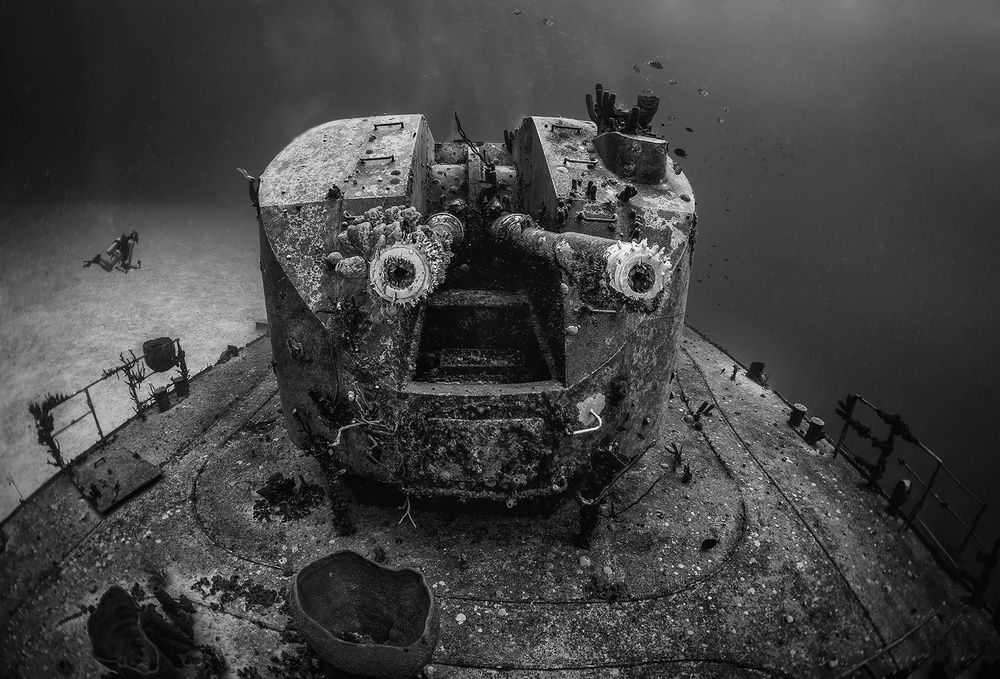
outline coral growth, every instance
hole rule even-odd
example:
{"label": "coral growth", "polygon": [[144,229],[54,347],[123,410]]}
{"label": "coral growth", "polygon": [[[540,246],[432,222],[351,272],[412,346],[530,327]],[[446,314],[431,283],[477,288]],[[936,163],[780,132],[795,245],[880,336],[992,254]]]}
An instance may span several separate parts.
{"label": "coral growth", "polygon": [[270,477],[265,485],[256,491],[261,497],[254,502],[253,513],[254,519],[260,522],[267,522],[276,517],[285,522],[303,518],[311,513],[313,509],[322,503],[325,493],[321,486],[307,482],[300,474],[298,486],[294,478],[285,478],[282,473],[276,472]]}

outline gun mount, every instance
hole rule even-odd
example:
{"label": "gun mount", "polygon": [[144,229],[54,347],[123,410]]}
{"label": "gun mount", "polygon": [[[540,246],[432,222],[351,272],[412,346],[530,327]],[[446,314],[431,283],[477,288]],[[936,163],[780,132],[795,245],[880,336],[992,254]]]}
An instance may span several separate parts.
{"label": "gun mount", "polygon": [[301,134],[272,161],[259,181],[261,262],[274,362],[286,425],[292,438],[365,487],[358,499],[376,501],[382,483],[411,494],[507,503],[556,500],[582,484],[599,449],[617,446],[619,456],[633,457],[648,444],[643,433],[655,431],[666,401],[684,314],[697,215],[689,182],[666,154],[667,142],[647,132],[658,101],[645,92],[634,112],[622,116],[599,90],[603,101],[592,121],[530,116],[501,143],[435,142],[422,115],[394,115],[331,121]]}

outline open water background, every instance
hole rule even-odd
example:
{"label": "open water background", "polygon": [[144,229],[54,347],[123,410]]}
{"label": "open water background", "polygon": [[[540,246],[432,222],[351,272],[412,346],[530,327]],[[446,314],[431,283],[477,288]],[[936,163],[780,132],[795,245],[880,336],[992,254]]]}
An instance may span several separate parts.
{"label": "open water background", "polygon": [[[76,237],[73,219],[23,219],[26,210],[61,213],[75,205],[104,205],[96,213],[141,214],[152,205],[186,205],[186,226],[203,223],[206,243],[227,243],[213,267],[221,279],[242,275],[249,258],[225,256],[254,246],[256,233],[239,165],[257,174],[296,134],[330,119],[382,113],[425,113],[438,141],[452,138],[454,110],[473,139],[497,140],[527,114],[586,117],[583,97],[599,81],[627,104],[646,86],[662,97],[657,122],[678,121],[658,130],[689,155],[682,163],[698,197],[699,239],[687,318],[743,362],[765,361],[773,388],[838,428],[835,403],[852,390],[905,417],[916,433],[983,497],[997,503],[998,453],[992,422],[1000,401],[1000,268],[997,264],[1000,180],[1000,4],[995,0],[748,0],[336,2],[290,1],[137,2],[5,0],[1,26],[0,195],[7,260],[3,270],[3,362],[8,375],[33,361],[23,350],[23,306],[10,307],[10,300],[30,298],[37,281],[23,250],[40,251]],[[106,235],[90,221],[95,246],[54,259],[49,274],[65,265],[70,293],[85,301],[98,275],[81,277],[74,268],[116,236],[127,219],[105,221]],[[171,260],[177,281],[187,276],[180,241],[161,238],[139,244],[142,260]],[[66,314],[44,324],[53,339],[87,335],[91,320]],[[225,293],[250,296],[227,301],[247,310],[239,320],[251,323],[260,288],[242,283]],[[208,326],[224,310],[189,295],[183,311]],[[96,377],[115,355],[94,354],[88,375]],[[140,327],[122,341],[122,349],[145,340]],[[8,440],[1,463],[24,453]],[[215,215],[230,210],[245,229]]]}

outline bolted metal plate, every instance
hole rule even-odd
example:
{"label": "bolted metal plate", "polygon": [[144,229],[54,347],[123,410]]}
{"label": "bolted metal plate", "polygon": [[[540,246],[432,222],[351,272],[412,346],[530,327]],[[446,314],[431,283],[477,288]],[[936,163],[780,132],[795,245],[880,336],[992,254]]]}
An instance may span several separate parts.
{"label": "bolted metal plate", "polygon": [[71,464],[71,475],[73,482],[98,511],[104,514],[140,489],[157,480],[161,475],[161,470],[125,446],[114,442],[106,446],[96,447],[85,453]]}

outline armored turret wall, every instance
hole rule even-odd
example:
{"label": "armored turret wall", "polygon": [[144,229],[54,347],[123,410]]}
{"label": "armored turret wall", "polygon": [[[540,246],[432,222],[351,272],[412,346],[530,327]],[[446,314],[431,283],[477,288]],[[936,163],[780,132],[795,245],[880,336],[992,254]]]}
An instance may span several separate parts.
{"label": "armored turret wall", "polygon": [[[313,439],[333,441],[339,428],[352,420],[347,398],[353,366],[374,362],[374,357],[355,355],[344,350],[355,329],[352,317],[362,312],[339,303],[361,283],[339,275],[326,259],[336,248],[348,216],[360,214],[376,206],[423,206],[426,189],[427,165],[433,153],[433,138],[422,115],[404,115],[347,119],[325,123],[298,136],[269,165],[260,182],[261,267],[276,372],[288,431],[297,444],[304,447]],[[416,315],[411,311],[377,327],[378,343],[388,343],[391,359],[379,361],[377,373],[397,377],[402,372]]]}
{"label": "armored turret wall", "polygon": [[[665,406],[685,307],[695,213],[688,182],[661,153],[637,153],[638,162],[663,161],[663,182],[630,186],[630,178],[656,175],[655,169],[622,177],[624,153],[651,140],[616,133],[618,175],[606,167],[595,145],[594,124],[558,118],[526,118],[511,145],[435,143],[421,116],[384,116],[326,123],[300,136],[272,161],[261,181],[261,258],[276,373],[287,427],[295,444],[322,454],[328,464],[348,469],[348,479],[387,484],[408,493],[516,503],[528,499],[555,498],[585,482],[602,454],[637,455]],[[363,500],[384,491],[365,489]]]}

